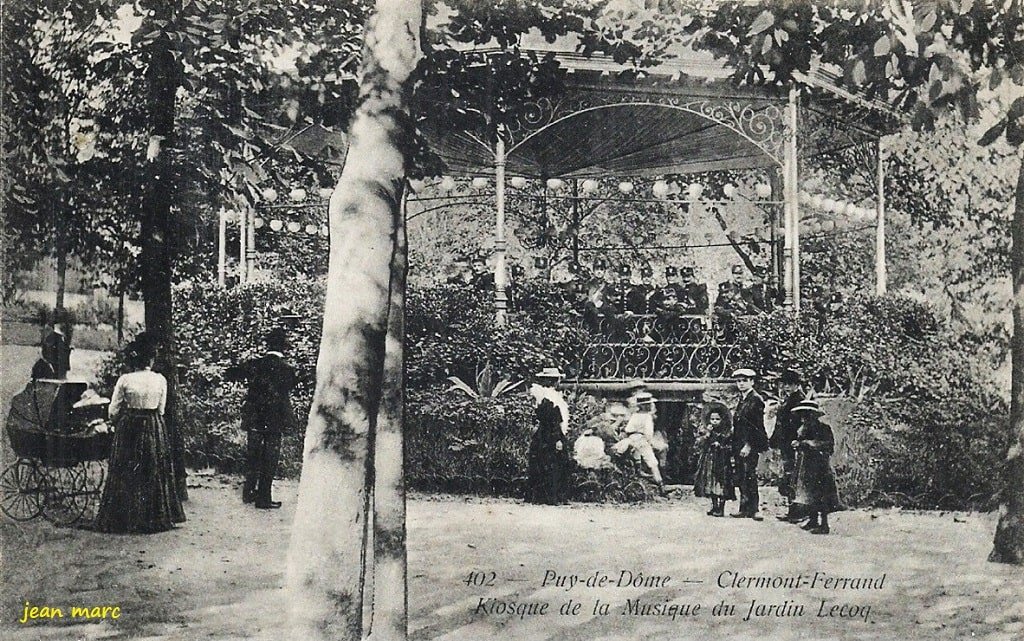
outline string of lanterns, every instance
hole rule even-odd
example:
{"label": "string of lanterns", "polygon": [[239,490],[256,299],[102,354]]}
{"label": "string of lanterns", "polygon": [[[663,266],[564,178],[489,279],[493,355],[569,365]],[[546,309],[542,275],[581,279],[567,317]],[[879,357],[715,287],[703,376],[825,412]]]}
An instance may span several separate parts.
{"label": "string of lanterns", "polygon": [[[850,202],[846,202],[817,194],[801,191],[798,196],[800,203],[818,212],[818,216],[803,218],[802,225],[806,231],[812,233],[831,232],[844,227],[850,227],[854,225],[872,222],[876,221],[876,212],[873,208],[862,207]],[[821,215],[827,213],[836,217],[832,219],[826,219]]]}
{"label": "string of lanterns", "polygon": [[[685,193],[689,200],[694,201],[700,200],[705,190],[704,184],[694,182],[684,186],[674,181],[659,180],[651,183],[651,192],[655,198],[664,199]],[[443,176],[433,184],[442,192],[449,193],[457,190],[458,184],[453,176]],[[580,193],[587,196],[597,193],[600,187],[599,181],[595,179],[584,179],[579,184]],[[550,192],[562,192],[567,186],[567,180],[559,178],[549,178],[544,181],[544,185]],[[768,200],[772,194],[772,187],[766,183],[758,183],[753,188],[758,200]],[[616,185],[618,192],[624,195],[630,195],[636,193],[637,187],[633,181],[623,180]],[[727,182],[722,189],[723,200],[731,200],[740,195],[738,186]],[[513,189],[525,189],[529,184],[529,179],[522,176],[512,176],[507,183]],[[471,180],[471,187],[478,190],[486,189],[492,183],[489,178],[477,176]],[[420,179],[409,180],[411,192],[420,193],[427,185],[427,181]]]}

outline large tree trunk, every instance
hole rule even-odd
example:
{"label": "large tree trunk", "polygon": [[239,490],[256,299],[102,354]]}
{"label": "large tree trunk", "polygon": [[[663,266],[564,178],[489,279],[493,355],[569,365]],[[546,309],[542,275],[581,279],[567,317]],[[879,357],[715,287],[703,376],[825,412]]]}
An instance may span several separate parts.
{"label": "large tree trunk", "polygon": [[349,155],[330,204],[331,248],[322,335],[317,368],[317,384],[305,437],[303,467],[288,564],[288,573],[294,640],[357,640],[363,636],[363,593],[367,564],[366,543],[374,432],[381,403],[392,269],[398,242],[396,224],[405,172],[404,151],[410,129],[407,116],[408,82],[420,56],[419,37],[422,15],[420,3],[407,0],[380,0],[367,24],[361,72],[360,101],[351,124]]}
{"label": "large tree trunk", "polygon": [[1003,473],[1002,493],[1000,499],[1000,516],[994,538],[994,547],[989,557],[989,561],[1018,564],[1024,564],[1024,157],[1019,170],[1011,232],[1011,267],[1013,287],[1013,334],[1011,344],[1012,378],[1010,423],[1011,441]]}
{"label": "large tree trunk", "polygon": [[406,548],[406,501],[404,477],[404,328],[405,290],[407,275],[407,247],[403,207],[395,221],[396,235],[396,249],[391,268],[391,293],[384,367],[384,387],[374,441],[373,559],[372,584],[372,622],[369,638],[378,641],[404,641],[407,633]]}
{"label": "large tree trunk", "polygon": [[[174,195],[174,168],[171,156],[167,149],[174,137],[176,93],[180,83],[180,66],[173,56],[171,43],[165,35],[153,44],[147,72],[150,139],[147,154],[149,170],[141,207],[141,250],[140,255],[146,331],[158,341],[159,355],[156,369],[165,375],[168,382],[166,419],[176,485],[181,500],[187,499],[183,438],[181,433],[177,389],[177,364],[172,312],[172,282],[174,267],[174,230],[171,211]],[[178,2],[154,3],[156,13],[154,19],[170,22],[180,11]]]}

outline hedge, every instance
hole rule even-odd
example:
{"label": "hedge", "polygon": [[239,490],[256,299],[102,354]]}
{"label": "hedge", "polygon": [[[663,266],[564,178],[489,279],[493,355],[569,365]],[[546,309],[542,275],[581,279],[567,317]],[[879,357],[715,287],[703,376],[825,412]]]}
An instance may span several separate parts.
{"label": "hedge", "polygon": [[[749,364],[766,373],[794,365],[804,372],[816,390],[845,396],[848,408],[836,430],[846,434],[843,457],[837,457],[837,475],[845,500],[852,505],[878,504],[952,508],[991,507],[1008,441],[1008,406],[997,393],[963,366],[972,358],[927,305],[896,296],[847,299],[838,309],[793,315],[783,311],[742,320],[737,327],[739,348]],[[513,293],[515,301],[530,301],[528,312],[513,309],[504,328],[494,324],[490,293],[467,285],[442,285],[409,291],[407,313],[407,470],[412,488],[505,495],[518,494],[529,442],[529,401],[521,391],[494,399],[474,400],[447,390],[446,376],[459,376],[469,383],[489,362],[499,378],[521,380],[540,367],[570,363],[589,339],[560,289],[543,283],[526,283]],[[313,280],[253,283],[227,290],[206,282],[175,288],[175,318],[182,373],[182,419],[190,462],[237,470],[243,456],[238,414],[244,386],[223,380],[227,366],[261,353],[263,336],[285,310],[304,314],[294,332],[290,360],[297,365],[299,382],[294,399],[299,416],[307,415],[313,391],[323,295],[323,283]],[[300,469],[302,431],[285,437],[281,472],[292,475]],[[571,399],[582,418],[601,410],[599,403],[582,397]],[[632,470],[614,481],[620,489],[637,479]]]}

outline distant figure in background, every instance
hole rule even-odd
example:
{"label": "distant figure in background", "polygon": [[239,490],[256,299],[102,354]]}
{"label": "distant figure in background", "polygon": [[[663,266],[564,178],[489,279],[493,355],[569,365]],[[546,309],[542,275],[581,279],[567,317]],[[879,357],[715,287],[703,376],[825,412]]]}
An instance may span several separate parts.
{"label": "distant figure in background", "polygon": [[789,504],[787,515],[777,517],[781,520],[801,520],[799,511],[792,503],[795,493],[796,471],[795,467],[796,453],[791,444],[797,437],[797,433],[800,426],[800,419],[792,410],[806,399],[801,386],[800,374],[792,369],[785,370],[780,379],[782,402],[778,409],[775,428],[769,440],[770,448],[778,450],[781,458],[783,471],[778,484],[779,491]]}
{"label": "distant figure in background", "polygon": [[736,484],[740,492],[740,502],[739,511],[731,516],[738,518],[751,518],[758,521],[759,498],[758,483],[756,473],[759,455],[768,449],[768,440],[764,426],[764,403],[760,395],[753,389],[756,372],[748,367],[735,370],[732,374],[741,397],[734,414],[732,445],[736,468]]}
{"label": "distant figure in background", "polygon": [[700,431],[697,436],[695,445],[700,451],[694,482],[694,494],[698,497],[709,497],[712,502],[708,515],[716,517],[724,516],[725,501],[735,500],[735,493],[732,475],[732,451],[731,447],[732,429],[731,418],[725,404],[714,402],[705,405],[702,414]]}
{"label": "distant figure in background", "polygon": [[115,384],[108,411],[116,427],[108,468],[108,473],[95,523],[95,530],[113,533],[149,533],[165,531],[186,519],[176,491],[171,452],[164,419],[167,395],[167,381],[161,374],[151,371],[157,353],[155,344],[144,335],[139,335],[127,350],[127,359],[132,371],[121,376]]}
{"label": "distant figure in background", "polygon": [[54,375],[40,378],[46,378],[65,379],[70,368],[70,359],[72,350],[70,338],[67,333],[66,323],[54,321],[49,333],[43,338],[41,348],[42,357],[52,368]]}
{"label": "distant figure in background", "polygon": [[536,383],[529,388],[535,404],[535,431],[531,439],[528,462],[528,484],[525,498],[528,502],[542,504],[561,504],[567,502],[571,477],[571,448],[566,439],[569,417],[568,406],[561,394],[555,389],[562,376],[558,368],[546,367],[536,374]]}
{"label": "distant figure in background", "polygon": [[266,353],[240,367],[232,368],[228,373],[229,378],[247,378],[250,384],[242,409],[242,428],[247,432],[246,469],[242,497],[244,503],[254,502],[257,509],[275,509],[281,507],[281,502],[272,500],[272,485],[277,468],[283,431],[297,429],[297,420],[291,402],[290,395],[296,383],[295,370],[283,357],[289,346],[284,328],[275,328],[269,331],[265,339]]}
{"label": "distant figure in background", "polygon": [[828,516],[831,512],[842,510],[835,479],[829,460],[834,451],[835,444],[832,429],[819,420],[823,412],[815,400],[805,400],[792,409],[801,422],[796,439],[790,444],[797,452],[797,478],[794,503],[810,515],[810,521],[802,527],[814,534],[826,534],[830,532]]}
{"label": "distant figure in background", "polygon": [[654,411],[655,400],[649,392],[640,392],[635,397],[636,409],[623,430],[624,437],[612,447],[612,453],[619,455],[630,453],[645,464],[654,480],[659,486],[663,485],[663,480],[658,459],[655,450]]}

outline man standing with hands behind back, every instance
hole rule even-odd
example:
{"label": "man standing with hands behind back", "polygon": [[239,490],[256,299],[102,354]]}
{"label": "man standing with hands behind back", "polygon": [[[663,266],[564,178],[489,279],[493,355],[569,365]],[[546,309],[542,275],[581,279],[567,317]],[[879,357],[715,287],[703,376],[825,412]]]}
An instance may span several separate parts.
{"label": "man standing with hands behind back", "polygon": [[242,427],[247,433],[246,467],[242,498],[244,503],[254,502],[257,509],[275,509],[281,506],[280,502],[272,500],[271,487],[277,467],[283,431],[298,426],[290,398],[290,394],[295,385],[295,369],[283,359],[288,346],[287,336],[282,328],[273,328],[265,338],[267,351],[264,355],[228,372],[229,377],[249,379],[249,387],[242,409]]}
{"label": "man standing with hands behind back", "polygon": [[742,368],[734,371],[731,376],[736,380],[736,386],[740,394],[740,399],[734,415],[734,426],[732,447],[736,466],[736,483],[740,493],[740,501],[739,512],[731,515],[735,518],[750,518],[756,520],[762,520],[757,514],[759,505],[758,483],[756,473],[759,454],[768,450],[768,440],[764,425],[764,401],[753,388],[756,373],[752,369]]}

